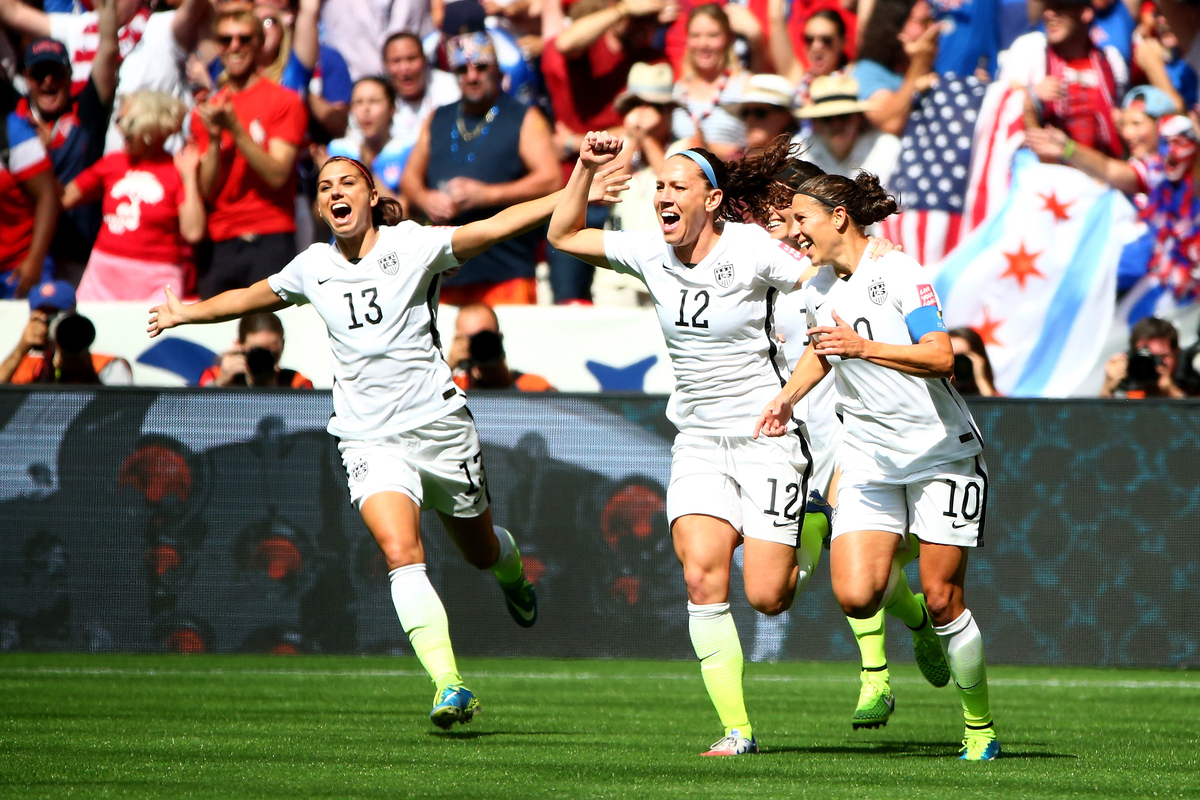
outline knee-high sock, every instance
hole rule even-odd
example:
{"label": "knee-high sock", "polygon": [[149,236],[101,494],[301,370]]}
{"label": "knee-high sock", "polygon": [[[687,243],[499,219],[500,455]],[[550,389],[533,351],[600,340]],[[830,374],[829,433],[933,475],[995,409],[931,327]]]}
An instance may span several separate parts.
{"label": "knee-high sock", "polygon": [[701,669],[706,688],[726,731],[737,728],[742,736],[749,738],[752,732],[745,706],[743,688],[744,658],[736,627],[728,603],[699,605],[688,602],[690,639],[701,664]]}
{"label": "knee-high sock", "polygon": [[[885,608],[888,613],[904,622],[911,629],[920,629],[926,620],[924,609],[911,591],[905,572],[899,569],[895,586],[892,592],[891,600]],[[894,563],[894,569],[898,568]]]}
{"label": "knee-high sock", "polygon": [[498,581],[505,584],[512,584],[520,580],[523,574],[523,568],[520,553],[510,532],[500,526],[493,526],[493,530],[497,538],[499,546],[499,556],[496,562],[491,568]]}
{"label": "knee-high sock", "polygon": [[819,563],[824,539],[829,531],[828,519],[821,513],[806,513],[802,527],[796,552],[799,571],[796,590],[797,595],[803,591]]}
{"label": "knee-high sock", "polygon": [[418,658],[435,683],[439,692],[449,686],[461,683],[448,631],[448,621],[444,607],[428,578],[424,564],[414,564],[392,570],[389,574],[393,602],[401,624]]}
{"label": "knee-high sock", "polygon": [[956,685],[962,706],[967,728],[985,728],[992,724],[988,692],[982,637],[970,611],[965,610],[959,617],[947,625],[934,628],[946,655],[952,677]]}
{"label": "knee-high sock", "polygon": [[882,671],[887,667],[885,644],[885,616],[882,609],[872,617],[865,619],[847,618],[857,641],[861,656],[863,670]]}

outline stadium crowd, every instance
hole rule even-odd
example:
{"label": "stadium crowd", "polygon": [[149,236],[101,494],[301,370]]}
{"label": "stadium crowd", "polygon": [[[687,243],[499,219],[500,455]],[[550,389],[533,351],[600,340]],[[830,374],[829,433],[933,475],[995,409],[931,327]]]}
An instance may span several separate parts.
{"label": "stadium crowd", "polygon": [[[1137,208],[1139,231],[1121,255],[1117,291],[1123,295],[1150,276],[1183,304],[1200,292],[1200,198],[1195,197],[1200,10],[1168,0],[934,0],[755,0],[701,4],[692,0],[240,0],[43,0],[0,0],[0,55],[6,123],[0,149],[0,298],[23,298],[55,279],[71,285],[80,300],[162,300],[165,284],[202,298],[259,281],[329,233],[313,210],[316,171],[338,154],[370,164],[380,194],[398,199],[408,219],[457,226],[563,187],[587,131],[603,130],[625,136],[624,164],[633,177],[624,204],[588,208],[589,227],[656,231],[660,222],[650,200],[665,156],[698,146],[729,160],[786,135],[805,148],[805,158],[833,175],[869,170],[901,199],[902,211],[881,233],[930,266],[971,227],[964,221],[988,150],[978,139],[989,85],[1018,88],[1025,107],[1018,133],[1042,162],[1066,164],[1127,194]],[[441,302],[448,304],[648,304],[645,287],[629,276],[595,269],[551,247],[542,227],[499,244],[442,281]],[[1105,395],[1177,397],[1200,390],[1200,376],[1162,323],[1107,366]],[[964,328],[955,337],[962,360],[959,382],[995,394],[984,336]]]}

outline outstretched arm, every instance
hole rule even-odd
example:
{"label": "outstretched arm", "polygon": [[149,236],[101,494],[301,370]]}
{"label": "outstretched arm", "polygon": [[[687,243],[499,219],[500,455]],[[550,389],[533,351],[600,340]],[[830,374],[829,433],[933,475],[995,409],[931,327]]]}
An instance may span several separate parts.
{"label": "outstretched arm", "polygon": [[166,287],[167,302],[151,309],[148,329],[151,339],[164,330],[184,324],[201,324],[227,321],[255,312],[280,310],[293,304],[280,298],[264,279],[247,288],[230,290],[194,304],[184,304],[175,296],[170,287]]}
{"label": "outstretched arm", "polygon": [[623,146],[622,139],[603,132],[590,132],[584,137],[579,159],[566,186],[553,212],[548,230],[548,239],[555,248],[595,266],[606,268],[612,268],[607,259],[602,230],[586,228],[586,213],[588,202],[588,188],[598,168],[616,158]]}
{"label": "outstretched arm", "polygon": [[[465,261],[482,253],[496,243],[521,234],[547,222],[563,194],[561,190],[549,195],[512,206],[486,219],[466,224],[456,229],[452,237],[452,246],[457,259]],[[596,173],[589,191],[588,201],[612,204],[622,201],[619,194],[628,188],[629,175],[620,173],[622,165],[612,164]]]}

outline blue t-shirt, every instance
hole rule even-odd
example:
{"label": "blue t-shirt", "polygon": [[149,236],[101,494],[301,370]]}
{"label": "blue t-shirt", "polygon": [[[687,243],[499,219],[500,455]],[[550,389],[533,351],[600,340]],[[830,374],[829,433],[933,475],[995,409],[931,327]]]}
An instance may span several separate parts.
{"label": "blue t-shirt", "polygon": [[853,77],[857,80],[859,87],[858,100],[867,100],[878,90],[898,91],[903,83],[903,77],[878,63],[867,59],[863,59],[855,63],[853,70]]}
{"label": "blue t-shirt", "polygon": [[[405,144],[396,139],[391,139],[371,162],[371,169],[380,180],[393,192],[398,192],[403,170],[412,149],[412,144]],[[347,137],[333,140],[327,147],[329,157],[340,156],[361,160],[361,144],[355,139]]]}
{"label": "blue t-shirt", "polygon": [[1127,64],[1131,62],[1132,50],[1132,37],[1137,24],[1122,0],[1114,0],[1107,10],[1094,12],[1095,18],[1092,26],[1093,40],[1098,47],[1109,45],[1116,47]]}
{"label": "blue t-shirt", "polygon": [[1182,58],[1177,57],[1165,65],[1167,74],[1172,84],[1182,97],[1186,108],[1190,108],[1197,103],[1200,98],[1200,81],[1194,68]]}
{"label": "blue t-shirt", "polygon": [[990,74],[995,75],[1000,31],[1000,0],[932,0],[934,18],[944,26],[939,38],[938,49],[934,70],[941,75],[951,73],[963,77],[974,74],[978,67],[984,66]]}

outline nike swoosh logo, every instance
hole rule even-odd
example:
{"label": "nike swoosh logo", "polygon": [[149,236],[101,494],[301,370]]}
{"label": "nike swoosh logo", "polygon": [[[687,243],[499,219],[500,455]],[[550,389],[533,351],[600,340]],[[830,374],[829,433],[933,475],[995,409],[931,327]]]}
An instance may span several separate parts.
{"label": "nike swoosh logo", "polygon": [[332,277],[329,277],[322,280],[320,279],[317,280],[318,285],[322,285],[326,282],[332,280]]}
{"label": "nike swoosh logo", "polygon": [[797,520],[791,520],[781,523],[773,521],[773,526],[777,528],[793,526],[797,524]]}
{"label": "nike swoosh logo", "polygon": [[966,527],[972,523],[965,522],[960,524],[958,523],[952,523],[951,527],[954,529],[960,529]]}
{"label": "nike swoosh logo", "polygon": [[511,605],[524,620],[530,620],[534,618],[534,612],[528,612],[525,610],[514,605]]}

